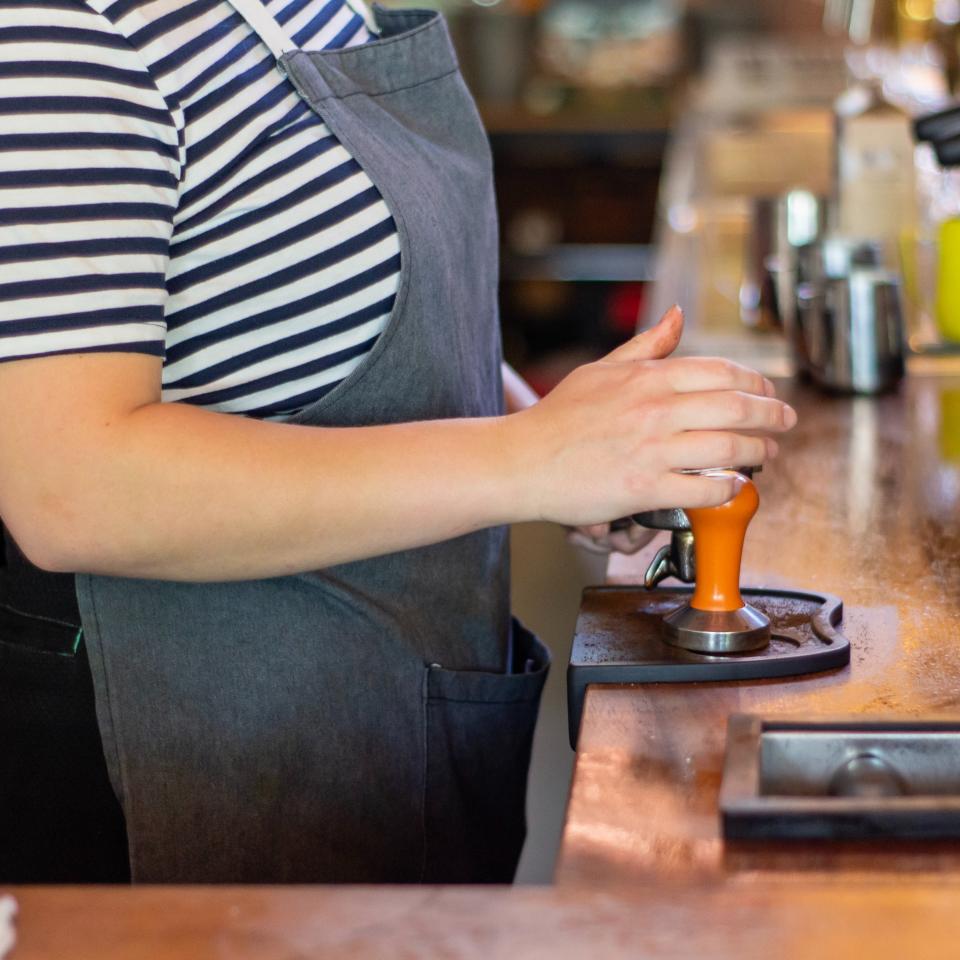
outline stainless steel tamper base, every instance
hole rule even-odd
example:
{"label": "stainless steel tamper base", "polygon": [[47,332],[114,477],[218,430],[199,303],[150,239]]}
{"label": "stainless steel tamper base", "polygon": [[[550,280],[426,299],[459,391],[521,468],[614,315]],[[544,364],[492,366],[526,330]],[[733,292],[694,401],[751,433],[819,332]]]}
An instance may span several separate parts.
{"label": "stainless steel tamper base", "polygon": [[666,628],[666,641],[674,646],[695,652],[707,654],[731,654],[757,650],[768,646],[770,638],[770,619],[750,604],[733,611],[704,611],[696,609],[687,604],[663,617]]}

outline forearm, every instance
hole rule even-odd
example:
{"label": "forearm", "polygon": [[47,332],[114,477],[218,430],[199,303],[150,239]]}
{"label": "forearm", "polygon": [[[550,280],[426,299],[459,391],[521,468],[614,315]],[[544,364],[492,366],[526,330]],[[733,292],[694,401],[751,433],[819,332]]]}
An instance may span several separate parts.
{"label": "forearm", "polygon": [[55,470],[70,477],[69,494],[52,475],[41,480],[33,502],[43,504],[46,541],[57,544],[46,564],[55,568],[136,577],[198,581],[259,578],[303,571],[444,540],[492,525],[518,520],[522,502],[509,469],[500,420],[455,420],[360,428],[316,428],[263,422],[209,412],[186,405],[151,403],[107,425],[86,426],[83,439],[64,442]]}

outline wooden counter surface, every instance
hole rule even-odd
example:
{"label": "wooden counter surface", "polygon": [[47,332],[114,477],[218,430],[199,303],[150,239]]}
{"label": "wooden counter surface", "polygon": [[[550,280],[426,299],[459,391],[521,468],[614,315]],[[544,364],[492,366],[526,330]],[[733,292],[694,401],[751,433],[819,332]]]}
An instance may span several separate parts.
{"label": "wooden counter surface", "polygon": [[[558,883],[609,884],[711,878],[767,883],[773,877],[839,870],[852,877],[953,872],[960,878],[960,845],[930,844],[909,846],[723,845],[717,807],[728,715],[739,711],[765,715],[922,717],[960,714],[960,377],[912,377],[898,394],[878,399],[836,399],[787,382],[779,390],[799,411],[799,426],[781,442],[781,456],[757,478],[762,504],[747,536],[742,585],[807,588],[840,595],[846,605],[843,629],[853,648],[850,667],[827,674],[777,681],[589,687],[557,877]],[[645,552],[611,565],[611,582],[639,582],[650,555],[663,541],[660,537]]]}
{"label": "wooden counter surface", "polygon": [[15,891],[20,905],[19,943],[8,960],[354,960],[582,960],[692,960],[699,957],[714,960],[849,960],[870,955],[871,960],[900,960],[904,957],[954,960],[960,938],[959,884],[909,884],[893,881],[879,884],[685,885],[679,889],[666,884],[614,892],[568,888],[443,888],[283,887],[51,888],[24,888]]}

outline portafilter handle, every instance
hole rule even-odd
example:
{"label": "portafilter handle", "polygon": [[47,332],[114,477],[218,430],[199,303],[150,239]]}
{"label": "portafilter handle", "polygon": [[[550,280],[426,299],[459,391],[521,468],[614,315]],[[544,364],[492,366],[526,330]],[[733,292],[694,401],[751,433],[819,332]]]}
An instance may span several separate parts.
{"label": "portafilter handle", "polygon": [[657,552],[646,570],[644,577],[644,584],[647,589],[652,589],[663,580],[672,576],[686,583],[694,582],[695,570],[694,536],[692,530],[673,530],[669,544],[663,545]]}

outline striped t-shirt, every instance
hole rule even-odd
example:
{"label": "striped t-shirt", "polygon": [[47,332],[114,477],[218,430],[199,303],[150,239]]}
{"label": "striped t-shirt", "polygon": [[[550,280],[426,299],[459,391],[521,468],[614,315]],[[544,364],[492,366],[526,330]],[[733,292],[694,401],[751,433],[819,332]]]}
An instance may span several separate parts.
{"label": "striped t-shirt", "polygon": [[[0,360],[92,351],[125,351],[163,356],[163,398],[257,417],[283,417],[320,398],[362,362],[388,321],[398,286],[400,253],[394,220],[366,174],[278,70],[271,53],[226,0],[0,0]],[[357,45],[371,38],[362,18],[343,0],[261,0],[303,50]]]}

